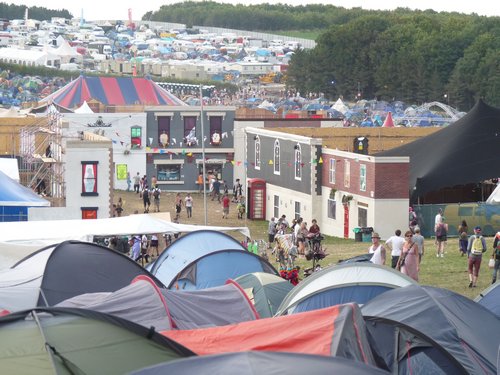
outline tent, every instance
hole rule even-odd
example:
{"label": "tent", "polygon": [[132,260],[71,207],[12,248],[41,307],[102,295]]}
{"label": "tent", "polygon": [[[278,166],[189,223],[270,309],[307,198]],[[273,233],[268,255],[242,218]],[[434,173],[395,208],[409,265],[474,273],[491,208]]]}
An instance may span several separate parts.
{"label": "tent", "polygon": [[368,343],[364,321],[356,304],[346,304],[293,315],[262,319],[228,326],[194,330],[165,331],[161,333],[184,345],[200,355],[247,351],[252,350],[286,352],[341,357],[371,365],[375,365],[375,361]]}
{"label": "tent", "polygon": [[349,109],[344,103],[340,97],[332,106],[331,108],[345,115],[345,114]]}
{"label": "tent", "polygon": [[278,274],[273,266],[266,260],[246,250],[238,241],[224,233],[211,230],[200,230],[186,235],[178,239],[159,256],[151,268],[151,273],[159,279],[169,288],[185,290],[201,289],[223,285],[229,279],[253,272],[264,272]]}
{"label": "tent", "polygon": [[65,307],[82,308],[106,313],[132,321],[148,328],[152,326],[157,330],[186,329],[204,328],[231,324],[258,319],[258,315],[250,302],[241,289],[234,284],[229,284],[214,288],[210,288],[199,291],[183,292],[177,292],[158,287],[151,278],[143,275],[135,278],[131,284],[114,292],[82,294],[59,303],[57,307]]}
{"label": "tent", "polygon": [[14,181],[19,183],[20,179],[19,173],[18,162],[17,158],[8,158],[0,157],[0,172],[2,172],[9,177],[14,180]]}
{"label": "tent", "polygon": [[271,374],[275,375],[304,374],[313,375],[336,374],[355,374],[359,375],[378,374],[388,374],[385,371],[353,361],[338,357],[332,358],[320,356],[292,353],[266,352],[249,351],[251,352],[234,353],[206,356],[196,356],[191,359],[182,359],[163,364],[152,366],[134,372],[130,375],[154,375],[173,374],[184,375],[201,374],[234,375],[235,373],[249,375]]}
{"label": "tent", "polygon": [[69,374],[124,374],[144,367],[193,355],[192,352],[154,331],[117,317],[101,313],[78,309],[50,308],[41,308],[14,313],[0,318],[0,361],[3,374]]}
{"label": "tent", "polygon": [[383,127],[388,127],[392,128],[394,127],[394,123],[392,117],[392,113],[390,112],[388,112],[384,122],[382,126]]}
{"label": "tent", "polygon": [[74,110],[74,113],[83,114],[89,114],[94,113],[92,109],[91,109],[86,101],[84,101],[81,106]]}
{"label": "tent", "polygon": [[474,374],[496,374],[497,351],[500,343],[500,325],[497,318],[490,311],[466,297],[449,290],[426,286],[411,285],[384,293],[375,298],[362,307],[362,312],[365,318],[383,318],[402,323],[418,332],[422,333],[443,347],[453,357],[460,363],[467,373]]}
{"label": "tent", "polygon": [[497,283],[491,285],[483,291],[480,294],[474,301],[488,309],[500,319],[500,282],[495,282]]}
{"label": "tent", "polygon": [[[28,208],[33,207],[50,206],[50,202],[40,197],[31,190],[12,179],[1,171],[0,172],[0,178],[2,189],[0,189],[0,222],[23,221],[28,220]],[[0,231],[2,233],[2,237],[7,232]]]}
{"label": "tent", "polygon": [[353,302],[363,304],[380,294],[392,289],[414,284],[416,282],[405,275],[390,268],[367,262],[355,262],[329,267],[313,274],[299,284],[286,296],[278,310],[278,315],[290,314],[322,308],[342,303]]}
{"label": "tent", "polygon": [[46,103],[55,103],[66,108],[71,108],[80,107],[84,102],[93,99],[109,106],[138,105],[159,105],[182,106],[187,105],[168,91],[162,88],[150,79],[133,77],[90,77],[82,75],[65,86],[44,98],[41,102]]}
{"label": "tent", "polygon": [[416,196],[422,196],[429,192],[438,190],[442,188],[478,182],[498,177],[498,172],[490,164],[496,160],[494,155],[500,147],[500,137],[496,136],[500,133],[500,109],[492,107],[479,100],[473,108],[461,119],[437,132],[403,146],[379,153],[376,156],[410,156],[410,169],[409,190]]}
{"label": "tent", "polygon": [[[52,306],[64,300],[84,293],[105,292],[113,292],[126,286],[138,275],[149,275],[148,272],[123,254],[96,244],[76,241],[67,241],[60,244],[46,247],[28,256],[10,268],[0,271],[0,307],[10,311],[14,311],[41,306]],[[154,279],[158,285],[162,286],[161,282]]]}
{"label": "tent", "polygon": [[246,293],[254,305],[260,317],[265,318],[274,316],[283,299],[294,287],[291,283],[277,275],[261,272],[256,272],[243,275],[238,277],[234,280],[228,280],[228,283],[237,283]]}
{"label": "tent", "polygon": [[226,227],[202,226],[182,224],[178,224],[147,214],[139,214],[120,217],[90,220],[55,220],[33,221],[14,223],[0,223],[0,233],[2,233],[2,242],[9,243],[38,243],[42,246],[66,240],[81,240],[92,241],[94,236],[115,236],[135,234],[178,233],[190,232],[209,229],[216,231],[237,231],[250,238],[250,233],[247,227]]}

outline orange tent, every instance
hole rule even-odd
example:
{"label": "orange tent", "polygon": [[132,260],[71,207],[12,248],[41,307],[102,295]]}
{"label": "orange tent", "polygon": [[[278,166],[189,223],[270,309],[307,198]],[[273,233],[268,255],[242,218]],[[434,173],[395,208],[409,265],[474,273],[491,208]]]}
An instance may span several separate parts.
{"label": "orange tent", "polygon": [[368,342],[364,320],[357,304],[345,304],[322,309],[296,314],[252,321],[226,326],[192,330],[163,331],[162,334],[185,346],[200,355],[257,350],[262,351],[290,352],[344,357],[375,366],[375,362]]}

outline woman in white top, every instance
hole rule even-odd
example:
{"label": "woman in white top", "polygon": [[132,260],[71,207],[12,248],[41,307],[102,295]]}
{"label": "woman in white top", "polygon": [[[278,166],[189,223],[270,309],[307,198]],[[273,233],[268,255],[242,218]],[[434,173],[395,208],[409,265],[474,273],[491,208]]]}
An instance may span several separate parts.
{"label": "woman in white top", "polygon": [[371,257],[370,262],[375,263],[373,264],[385,265],[386,255],[386,251],[384,247],[380,242],[380,237],[378,233],[374,232],[373,232],[371,237],[372,241],[372,244],[369,249],[369,253],[374,255]]}

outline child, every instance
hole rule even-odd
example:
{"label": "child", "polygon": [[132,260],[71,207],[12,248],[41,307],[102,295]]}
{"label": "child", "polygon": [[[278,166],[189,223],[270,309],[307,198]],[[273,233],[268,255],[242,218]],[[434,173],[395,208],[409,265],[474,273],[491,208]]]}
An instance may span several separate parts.
{"label": "child", "polygon": [[238,215],[238,219],[243,219],[244,216],[246,212],[246,207],[245,200],[243,196],[241,196],[238,203],[237,207]]}

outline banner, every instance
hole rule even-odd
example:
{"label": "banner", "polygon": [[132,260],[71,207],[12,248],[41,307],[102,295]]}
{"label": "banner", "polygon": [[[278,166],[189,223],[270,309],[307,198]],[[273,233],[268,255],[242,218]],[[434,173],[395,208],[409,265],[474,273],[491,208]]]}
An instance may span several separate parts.
{"label": "banner", "polygon": [[120,180],[126,180],[127,178],[127,164],[117,164],[116,167],[116,171],[117,179]]}

